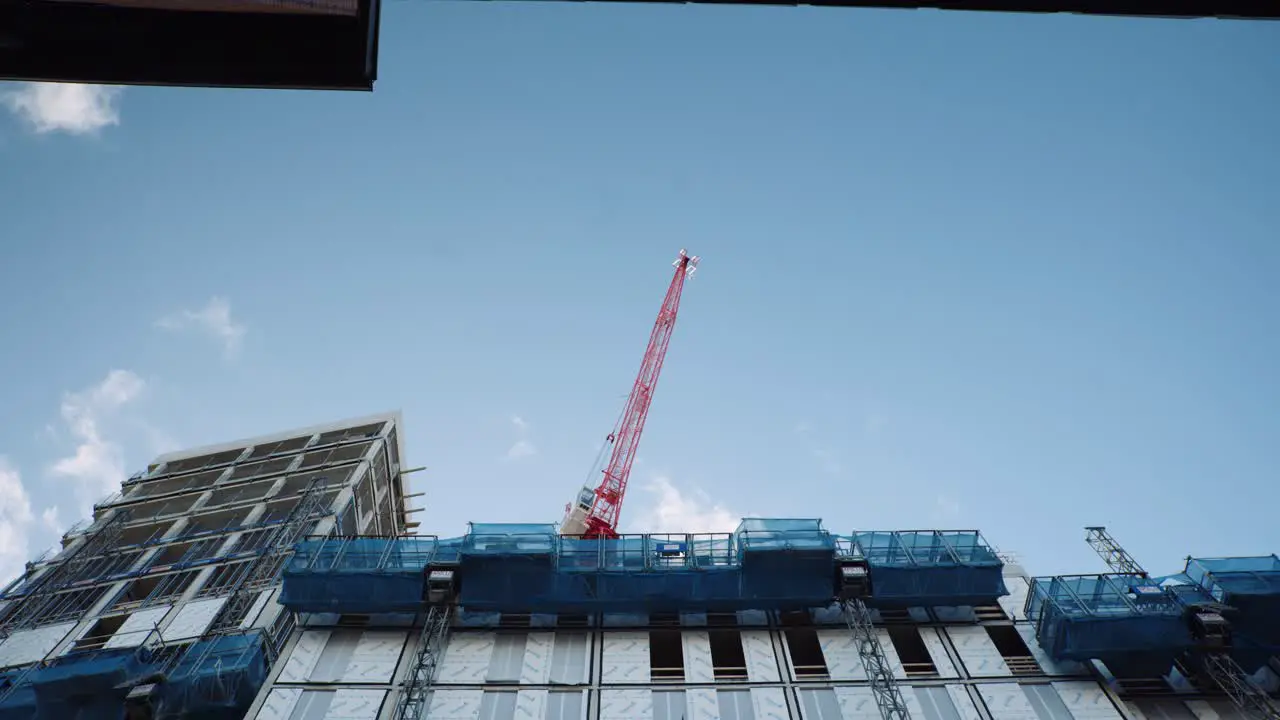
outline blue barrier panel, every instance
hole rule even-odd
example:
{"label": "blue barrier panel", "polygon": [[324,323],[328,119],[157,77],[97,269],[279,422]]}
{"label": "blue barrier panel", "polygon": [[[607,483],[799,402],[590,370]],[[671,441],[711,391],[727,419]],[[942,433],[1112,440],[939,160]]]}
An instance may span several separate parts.
{"label": "blue barrier panel", "polygon": [[779,519],[745,518],[733,535],[742,563],[742,596],[765,604],[780,601],[783,591],[797,598],[816,598],[824,602],[829,601],[835,594],[834,579],[835,540],[821,525],[818,519]]}
{"label": "blue barrier panel", "polygon": [[283,586],[279,602],[289,610],[306,612],[371,613],[414,612],[421,606],[425,588],[424,567],[449,551],[440,551],[439,540],[430,536],[389,538],[359,537],[313,538],[299,543],[283,574]]}
{"label": "blue barrier panel", "polygon": [[870,566],[873,593],[867,605],[878,608],[897,608],[919,606],[949,606],[993,604],[1008,592],[1003,579],[1003,563],[976,531],[879,531],[855,533],[846,547],[843,543],[839,549],[841,555],[864,558]]}
{"label": "blue barrier panel", "polygon": [[177,710],[180,717],[195,720],[238,720],[242,718],[265,681],[267,668],[263,631],[256,630],[199,641],[190,647],[173,669],[167,682],[160,687],[164,708]]}
{"label": "blue barrier panel", "polygon": [[1188,559],[1185,574],[1215,600],[1231,606],[1235,610],[1231,618],[1237,644],[1254,649],[1253,657],[1243,657],[1237,660],[1249,670],[1258,666],[1258,656],[1280,649],[1280,558],[1272,555],[1256,557],[1215,558]]}
{"label": "blue barrier panel", "polygon": [[1157,677],[1166,673],[1178,655],[1192,646],[1192,639],[1184,617],[1184,605],[1154,580],[1134,575],[1088,575],[1034,578],[1031,585],[1028,615],[1036,624],[1037,643],[1054,659],[1085,661],[1099,658],[1116,677]]}
{"label": "blue barrier panel", "polygon": [[[0,720],[34,720],[37,710],[37,700],[34,690],[29,684],[22,682],[22,684],[8,693],[7,697],[0,701]],[[10,683],[16,683],[22,680],[23,670],[19,669],[0,674],[0,688],[7,688]]]}

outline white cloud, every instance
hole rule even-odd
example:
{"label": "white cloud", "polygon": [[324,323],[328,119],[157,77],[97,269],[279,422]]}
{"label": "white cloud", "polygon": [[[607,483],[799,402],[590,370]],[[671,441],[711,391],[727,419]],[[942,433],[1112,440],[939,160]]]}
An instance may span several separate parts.
{"label": "white cloud", "polygon": [[638,513],[635,523],[630,523],[636,532],[665,533],[725,533],[734,531],[741,521],[742,515],[732,512],[721,504],[712,502],[706,494],[697,490],[690,494],[680,491],[667,476],[658,476],[642,489],[653,498],[652,505]]}
{"label": "white cloud", "polygon": [[941,494],[936,497],[933,515],[935,521],[942,520],[948,520],[956,518],[960,515],[962,508],[959,501]]}
{"label": "white cloud", "polygon": [[505,453],[508,459],[515,460],[536,455],[538,451],[536,446],[527,438],[530,428],[529,423],[519,415],[512,413],[510,420],[516,431],[517,438]]}
{"label": "white cloud", "polygon": [[27,559],[29,529],[34,519],[31,508],[30,498],[21,479],[19,471],[4,457],[0,455],[0,588],[22,573]]}
{"label": "white cloud", "polygon": [[72,454],[54,462],[50,469],[51,475],[71,480],[75,498],[78,503],[77,516],[89,516],[93,502],[116,491],[125,474],[123,454],[119,445],[103,437],[102,423],[121,407],[138,397],[145,388],[144,380],[128,370],[111,370],[103,381],[81,392],[66,394],[61,405],[61,415],[70,433],[79,443]]}
{"label": "white cloud", "polygon": [[120,119],[118,101],[123,88],[69,83],[24,83],[15,90],[0,93],[0,102],[39,133],[65,132],[71,134],[93,134],[106,127],[117,125]]}
{"label": "white cloud", "polygon": [[507,457],[511,459],[516,459],[533,456],[537,453],[536,447],[528,441],[523,439],[515,442],[507,451]]}
{"label": "white cloud", "polygon": [[157,327],[170,331],[180,331],[190,328],[194,328],[209,335],[222,344],[225,355],[229,358],[234,356],[238,353],[247,329],[244,324],[236,323],[232,318],[228,299],[214,296],[199,310],[183,310],[164,317],[156,322]]}
{"label": "white cloud", "polygon": [[59,517],[59,512],[57,507],[48,507],[43,510],[41,516],[42,522],[45,528],[57,535],[62,535],[64,530]]}

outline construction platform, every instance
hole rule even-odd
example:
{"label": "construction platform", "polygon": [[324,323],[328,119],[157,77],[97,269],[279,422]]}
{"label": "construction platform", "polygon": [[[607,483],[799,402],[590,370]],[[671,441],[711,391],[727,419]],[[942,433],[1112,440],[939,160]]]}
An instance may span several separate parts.
{"label": "construction platform", "polygon": [[831,605],[842,565],[863,564],[869,569],[871,590],[867,605],[876,608],[991,604],[1007,593],[1002,576],[1003,563],[977,531],[897,531],[831,535],[817,519],[745,519],[733,533],[625,535],[615,539],[584,539],[558,536],[553,525],[473,523],[462,538],[407,537],[401,538],[340,537],[314,538],[301,542],[285,571],[280,603],[296,612],[388,613],[417,611],[424,603],[429,569],[456,571],[459,606],[471,612],[550,613],[800,610]]}
{"label": "construction platform", "polygon": [[1195,608],[1210,608],[1230,619],[1233,636],[1231,656],[1246,671],[1255,672],[1280,652],[1280,559],[1273,555],[1258,557],[1188,559],[1183,573],[1158,578],[1139,575],[1111,574],[1040,577],[1032,579],[1025,612],[1035,622],[1037,643],[1055,660],[1101,660],[1116,677],[1162,677],[1196,645],[1188,615]]}

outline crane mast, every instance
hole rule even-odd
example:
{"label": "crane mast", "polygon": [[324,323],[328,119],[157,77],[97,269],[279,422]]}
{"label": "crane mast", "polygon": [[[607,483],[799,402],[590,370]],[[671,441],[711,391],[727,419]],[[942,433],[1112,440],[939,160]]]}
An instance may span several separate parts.
{"label": "crane mast", "polygon": [[568,506],[560,531],[561,535],[616,538],[622,503],[649,409],[675,325],[684,283],[696,270],[699,260],[698,256],[689,256],[683,248],[674,263],[675,271],[652,330],[641,366],[616,429],[606,439],[613,446],[607,466],[603,470],[604,477],[595,489],[588,485],[581,490],[576,501]]}

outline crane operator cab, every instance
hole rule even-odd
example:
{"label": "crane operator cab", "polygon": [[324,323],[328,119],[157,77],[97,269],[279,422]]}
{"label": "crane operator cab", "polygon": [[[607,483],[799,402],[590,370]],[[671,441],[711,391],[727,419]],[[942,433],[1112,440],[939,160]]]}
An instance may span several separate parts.
{"label": "crane operator cab", "polygon": [[596,492],[594,488],[585,485],[580,491],[575,501],[566,508],[566,515],[560,526],[560,534],[567,536],[581,536],[587,531],[587,521],[596,498]]}

